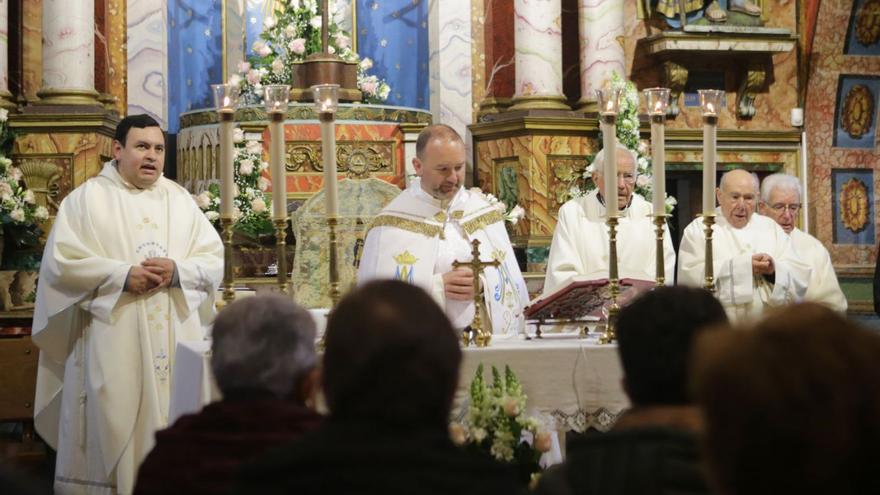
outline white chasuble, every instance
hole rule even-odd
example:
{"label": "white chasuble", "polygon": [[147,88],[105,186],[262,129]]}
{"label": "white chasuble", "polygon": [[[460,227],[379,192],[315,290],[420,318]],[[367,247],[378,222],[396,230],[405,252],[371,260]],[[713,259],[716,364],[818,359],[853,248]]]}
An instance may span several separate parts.
{"label": "white chasuble", "polygon": [[841,313],[845,313],[849,305],[841,289],[828,251],[818,239],[795,227],[790,235],[793,248],[799,259],[803,260],[811,269],[811,274],[806,292],[804,296],[805,300],[821,303]]}
{"label": "white chasuble", "polygon": [[446,299],[442,276],[453,269],[452,262],[471,262],[471,240],[480,240],[480,261],[498,260],[501,264],[498,268],[486,267],[481,278],[484,299],[494,334],[518,334],[524,331],[523,309],[528,302],[528,293],[505,228],[502,214],[497,207],[489,203],[479,191],[461,189],[447,206],[421,190],[420,180],[416,180],[377,215],[367,235],[358,274],[358,283],[362,284],[370,280],[388,278],[402,280],[422,287],[443,307],[455,327],[461,329],[472,323],[476,307],[472,301],[455,301]]}
{"label": "white chasuble", "polygon": [[[124,182],[112,162],[105,165],[100,175],[71,192],[62,202],[43,255],[33,325],[33,340],[41,349],[34,419],[38,431],[57,452],[55,493],[131,493],[140,463],[153,446],[155,431],[167,425],[171,370],[177,341],[202,339],[213,318],[213,297],[222,275],[222,242],[187,191],[163,177],[148,189],[136,189]],[[122,291],[130,268],[151,257],[167,257],[175,261],[180,286],[138,296]]]}
{"label": "white chasuble", "polygon": [[[599,201],[597,189],[586,195],[570,200],[560,207],[549,255],[543,293],[548,294],[567,285],[576,276],[583,276],[590,280],[609,278],[609,235],[605,217],[606,207]],[[621,211],[617,232],[618,271],[620,278],[631,278],[643,280],[656,280],[656,238],[652,205],[637,194],[633,194],[629,207]],[[664,265],[665,283],[672,285],[675,263],[675,254],[668,228],[664,225]]]}
{"label": "white chasuble", "polygon": [[[747,225],[739,229],[733,227],[724,217],[718,208],[713,229],[713,272],[717,297],[725,308],[730,319],[734,321],[757,317],[761,315],[765,306],[775,306],[803,300],[811,271],[809,267],[797,257],[788,235],[771,219],[755,213],[751,216]],[[697,218],[685,228],[679,251],[678,283],[695,287],[703,287],[705,278],[705,232],[702,218]],[[752,255],[764,253],[772,257],[775,270],[773,277],[755,276],[752,269]]]}

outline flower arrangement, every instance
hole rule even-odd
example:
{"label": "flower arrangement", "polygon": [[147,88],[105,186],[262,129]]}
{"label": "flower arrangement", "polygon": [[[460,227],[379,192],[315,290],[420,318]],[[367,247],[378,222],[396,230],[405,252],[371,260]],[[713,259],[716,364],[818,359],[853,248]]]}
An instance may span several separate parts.
{"label": "flower arrangement", "polygon": [[496,367],[492,366],[492,384],[487,384],[483,377],[483,367],[480,363],[470,387],[470,401],[465,424],[453,423],[450,428],[451,434],[454,442],[467,448],[488,454],[497,460],[515,464],[522,481],[531,483],[537,479],[541,469],[538,462],[542,453],[549,451],[551,444],[551,438],[548,432],[542,431],[537,420],[524,414],[527,397],[514,373],[506,365],[503,377]]}
{"label": "flower arrangement", "polygon": [[[238,72],[230,77],[229,84],[240,85],[243,102],[249,104],[259,104],[262,100],[262,89],[265,84],[291,84],[293,76],[291,71],[292,63],[305,60],[309,55],[322,51],[321,32],[322,22],[319,2],[315,0],[290,0],[290,2],[278,2],[274,15],[265,18],[263,31],[251,47],[255,55],[239,64]],[[336,8],[336,2],[330,2],[330,17],[328,21],[328,51],[349,62],[358,62],[357,83],[366,103],[380,103],[385,101],[390,93],[390,88],[384,80],[368,73],[374,63],[368,58],[361,59],[353,49],[350,35],[339,28],[332,18]]]}
{"label": "flower arrangement", "polygon": [[[235,144],[234,155],[234,179],[235,183],[233,217],[235,229],[252,237],[257,237],[262,234],[274,232],[270,217],[271,200],[266,191],[272,183],[262,173],[268,169],[268,163],[262,160],[262,146],[260,142],[252,140],[245,140],[244,132],[239,128],[235,128],[233,138]],[[215,226],[219,224],[220,189],[218,184],[212,183],[208,189],[195,196],[195,200],[207,217]]]}
{"label": "flower arrangement", "polygon": [[[49,212],[46,207],[37,205],[35,195],[24,183],[22,171],[17,167],[13,166],[12,162],[7,156],[13,143],[13,137],[8,127],[8,111],[0,108],[0,222],[9,247],[17,249],[37,248],[42,230],[37,227],[38,222],[46,221],[49,217]],[[27,259],[20,257],[13,268],[28,269],[34,269],[38,266],[39,252],[34,259]],[[10,265],[9,258],[7,255],[5,265]]]}
{"label": "flower arrangement", "polygon": [[[616,129],[617,138],[620,143],[636,153],[637,157],[636,171],[637,175],[634,191],[648,201],[652,201],[652,170],[649,155],[649,145],[647,141],[639,139],[639,119],[638,115],[639,101],[637,89],[631,81],[627,81],[614,71],[611,81],[612,86],[621,89],[621,98]],[[571,187],[559,197],[560,202],[585,195],[596,187],[591,177],[595,169],[593,162],[595,155],[587,157],[589,164],[580,176],[573,178]],[[677,203],[675,198],[667,194],[665,199],[666,213],[671,213]]]}
{"label": "flower arrangement", "polygon": [[[516,225],[525,215],[525,210],[520,205],[516,204],[510,206],[493,195],[489,193],[482,193],[484,197],[489,203],[497,208],[502,214],[505,222],[509,223],[512,226]],[[476,191],[480,191],[478,187]]]}

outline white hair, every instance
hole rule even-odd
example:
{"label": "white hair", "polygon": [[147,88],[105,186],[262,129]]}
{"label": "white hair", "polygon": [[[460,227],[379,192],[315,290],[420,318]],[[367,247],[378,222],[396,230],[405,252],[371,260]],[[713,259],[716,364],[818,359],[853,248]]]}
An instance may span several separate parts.
{"label": "white hair", "polygon": [[[592,165],[594,166],[593,173],[598,175],[602,175],[604,168],[604,148],[595,155]],[[619,151],[623,151],[629,154],[632,160],[634,167],[634,175],[638,175],[638,157],[636,153],[619,142],[618,141],[616,149]]]}
{"label": "white hair", "polygon": [[786,191],[793,191],[797,193],[799,202],[803,196],[801,183],[797,178],[791,175],[783,173],[776,173],[766,177],[761,186],[761,200],[765,203],[769,203],[771,194],[774,190],[779,189]]}

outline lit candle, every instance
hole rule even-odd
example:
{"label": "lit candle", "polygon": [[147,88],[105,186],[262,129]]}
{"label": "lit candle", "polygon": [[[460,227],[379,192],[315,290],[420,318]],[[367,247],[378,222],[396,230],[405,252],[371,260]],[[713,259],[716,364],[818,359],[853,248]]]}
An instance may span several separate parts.
{"label": "lit candle", "polygon": [[214,94],[215,106],[217,107],[220,123],[220,161],[219,165],[220,171],[220,188],[221,192],[220,215],[225,218],[232,218],[234,210],[234,191],[235,187],[234,176],[234,153],[233,134],[235,105],[237,104],[238,86],[220,84],[216,84],[212,86]]}
{"label": "lit candle", "polygon": [[652,88],[644,90],[646,100],[650,115],[651,127],[651,143],[653,178],[652,204],[654,215],[665,214],[665,117],[669,96],[669,88]]}
{"label": "lit candle", "polygon": [[715,211],[716,165],[716,134],[718,117],[717,112],[723,92],[719,90],[699,90],[703,119],[703,194],[702,209],[704,215],[712,215]]}
{"label": "lit candle", "polygon": [[338,106],[338,85],[332,84],[315,85],[311,89],[314,97],[315,109],[318,113],[320,123],[322,144],[322,160],[324,171],[325,215],[329,218],[338,216],[338,204],[337,197],[338,185],[336,155],[336,146],[334,116]]}
{"label": "lit candle", "polygon": [[619,107],[620,89],[612,89],[596,90],[596,94],[599,108],[602,109],[600,117],[600,124],[603,136],[603,146],[604,166],[602,171],[606,211],[608,216],[614,216],[618,214],[617,193],[617,186],[618,182],[616,160],[617,139],[616,134],[616,118]]}
{"label": "lit candle", "polygon": [[289,96],[289,85],[267,85],[264,91],[264,101],[269,117],[270,141],[270,172],[272,179],[272,211],[274,219],[287,219],[287,205],[286,182],[285,151],[284,118]]}

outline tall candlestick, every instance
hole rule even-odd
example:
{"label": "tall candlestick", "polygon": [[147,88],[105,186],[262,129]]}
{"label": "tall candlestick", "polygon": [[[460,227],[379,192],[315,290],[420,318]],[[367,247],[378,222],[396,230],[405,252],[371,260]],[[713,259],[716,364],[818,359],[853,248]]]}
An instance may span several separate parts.
{"label": "tall candlestick", "polygon": [[321,130],[324,176],[325,209],[327,217],[335,217],[338,213],[337,191],[338,187],[337,180],[337,164],[335,159],[336,151],[336,147],[334,117],[333,113],[327,112],[321,112],[319,116]]}
{"label": "tall candlestick", "polygon": [[224,109],[219,112],[220,120],[220,172],[221,190],[220,213],[221,217],[232,218],[234,210],[234,191],[235,187],[234,176],[234,147],[233,142],[234,120],[234,115],[233,111]]}
{"label": "tall candlestick", "polygon": [[651,88],[643,91],[651,123],[651,139],[653,182],[652,200],[654,215],[665,214],[665,122],[670,92],[669,88]]}
{"label": "tall candlestick", "polygon": [[272,179],[272,204],[273,218],[278,219],[287,219],[286,173],[284,158],[285,150],[284,127],[284,114],[279,111],[274,111],[269,113],[270,119],[270,172]]}
{"label": "tall candlestick", "polygon": [[603,146],[604,160],[603,175],[606,211],[609,217],[616,215],[618,211],[617,194],[617,184],[618,182],[616,160],[616,114],[612,113],[602,113],[602,120]]}
{"label": "tall candlestick", "polygon": [[700,99],[703,116],[703,192],[702,210],[704,215],[712,215],[715,211],[716,164],[716,135],[719,106],[724,92],[719,90],[699,90]]}

